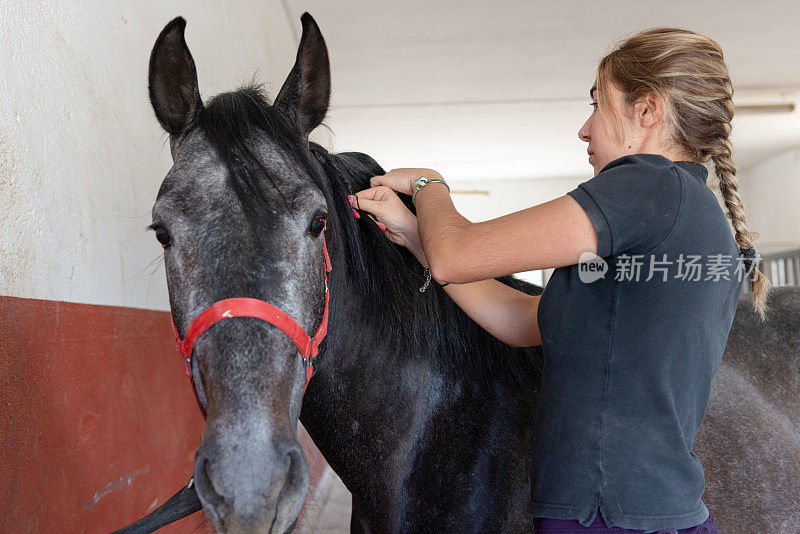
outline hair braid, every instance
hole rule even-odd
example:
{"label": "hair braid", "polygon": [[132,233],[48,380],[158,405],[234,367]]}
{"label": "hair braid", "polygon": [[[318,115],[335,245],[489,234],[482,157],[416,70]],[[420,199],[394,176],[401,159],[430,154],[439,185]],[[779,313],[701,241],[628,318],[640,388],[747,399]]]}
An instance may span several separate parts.
{"label": "hair braid", "polygon": [[[727,214],[732,223],[735,234],[735,240],[739,249],[743,251],[749,249],[758,238],[759,234],[748,230],[744,208],[738,189],[737,169],[732,159],[732,145],[730,140],[731,126],[734,110],[732,86],[728,80],[726,96],[722,102],[723,110],[727,116],[727,121],[722,123],[723,134],[718,139],[716,145],[711,148],[710,155],[719,183],[719,187],[727,210]],[[770,284],[765,275],[754,264],[749,275],[752,291],[752,306],[764,321],[767,307],[766,302]]]}

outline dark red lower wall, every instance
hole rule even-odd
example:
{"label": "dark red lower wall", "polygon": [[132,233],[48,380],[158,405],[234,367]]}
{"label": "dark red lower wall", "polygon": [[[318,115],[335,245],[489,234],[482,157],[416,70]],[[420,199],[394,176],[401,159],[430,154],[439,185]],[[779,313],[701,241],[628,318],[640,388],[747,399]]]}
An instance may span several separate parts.
{"label": "dark red lower wall", "polygon": [[[6,297],[0,296],[0,520],[3,532],[108,532],[135,520],[166,500],[191,476],[194,455],[201,438],[203,423],[174,344],[168,312]],[[201,532],[209,529],[201,512],[178,522],[163,532]]]}

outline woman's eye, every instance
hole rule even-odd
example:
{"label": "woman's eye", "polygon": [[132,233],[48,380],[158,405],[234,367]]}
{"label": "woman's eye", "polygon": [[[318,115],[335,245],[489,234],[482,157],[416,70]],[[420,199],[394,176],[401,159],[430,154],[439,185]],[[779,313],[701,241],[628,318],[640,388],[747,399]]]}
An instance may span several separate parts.
{"label": "woman's eye", "polygon": [[154,228],[156,238],[163,247],[168,247],[171,243],[170,237],[168,232],[162,227]]}
{"label": "woman's eye", "polygon": [[590,106],[592,106],[594,110],[597,110],[598,103],[596,102],[592,102],[591,101]]}
{"label": "woman's eye", "polygon": [[326,223],[326,217],[323,215],[317,215],[312,219],[309,230],[313,235],[317,236],[324,230]]}

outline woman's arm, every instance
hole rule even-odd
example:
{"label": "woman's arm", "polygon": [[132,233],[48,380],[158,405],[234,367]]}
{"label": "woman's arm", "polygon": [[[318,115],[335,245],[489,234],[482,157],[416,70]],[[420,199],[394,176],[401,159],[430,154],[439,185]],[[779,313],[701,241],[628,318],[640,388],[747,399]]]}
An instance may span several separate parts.
{"label": "woman's arm", "polygon": [[595,228],[583,208],[571,197],[566,195],[544,203],[480,223],[472,223],[457,212],[444,184],[433,182],[420,190],[416,198],[418,225],[421,242],[436,279],[453,283],[463,283],[532,270],[577,264],[582,252],[597,253],[597,238]]}
{"label": "woman's arm", "polygon": [[[462,284],[450,283],[443,288],[453,301],[474,321],[499,340],[513,347],[527,347],[541,344],[541,335],[539,330],[537,316],[540,296],[529,295],[504,284],[494,279],[489,279]],[[419,239],[418,231],[409,231],[405,245],[425,268],[430,268]]]}
{"label": "woman's arm", "polygon": [[542,344],[537,318],[540,296],[527,295],[494,279],[488,279],[462,284],[450,283],[443,288],[457,305],[478,324],[498,339],[513,347],[528,347]]}
{"label": "woman's arm", "polygon": [[[541,344],[537,315],[540,297],[524,293],[495,280],[490,279],[463,284],[450,283],[444,286],[444,290],[466,314],[487,331],[501,341],[513,347],[527,347]],[[381,224],[385,225],[386,236],[393,242],[406,247],[425,268],[429,267],[419,236],[416,217],[406,207],[394,191],[387,187],[376,187],[358,192],[358,200],[351,196],[351,205],[367,211],[377,216]]]}
{"label": "woman's arm", "polygon": [[[597,253],[597,236],[594,226],[583,208],[570,196],[566,195],[541,204],[484,222],[472,223],[456,211],[446,185],[433,181],[419,191],[415,201],[422,246],[431,266],[431,271],[438,280],[454,283],[463,283],[493,278],[514,273],[577,264],[582,252]],[[416,185],[412,183],[417,177],[442,178],[439,173],[430,169],[412,168],[391,169],[387,174],[372,177],[370,181],[373,187],[387,186],[396,191],[410,195]]]}

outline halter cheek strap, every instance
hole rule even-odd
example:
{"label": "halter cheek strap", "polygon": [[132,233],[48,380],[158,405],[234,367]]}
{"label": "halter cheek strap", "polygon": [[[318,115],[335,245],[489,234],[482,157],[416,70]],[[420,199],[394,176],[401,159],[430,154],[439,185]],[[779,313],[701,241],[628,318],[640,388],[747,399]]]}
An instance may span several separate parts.
{"label": "halter cheek strap", "polygon": [[325,302],[322,320],[313,336],[309,336],[301,326],[290,316],[270,303],[255,298],[233,298],[217,301],[201,312],[188,326],[184,338],[181,339],[173,320],[172,324],[178,349],[186,365],[186,373],[192,385],[198,405],[205,418],[205,412],[199,398],[191,372],[191,360],[194,346],[198,340],[208,329],[221,320],[236,317],[250,317],[260,319],[279,328],[294,342],[306,366],[306,378],[304,394],[313,373],[313,360],[317,356],[319,346],[327,333],[329,302],[328,274],[332,269],[323,231],[323,247],[325,262]]}

